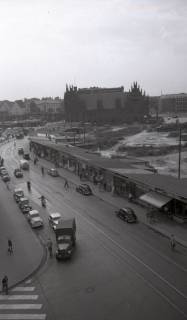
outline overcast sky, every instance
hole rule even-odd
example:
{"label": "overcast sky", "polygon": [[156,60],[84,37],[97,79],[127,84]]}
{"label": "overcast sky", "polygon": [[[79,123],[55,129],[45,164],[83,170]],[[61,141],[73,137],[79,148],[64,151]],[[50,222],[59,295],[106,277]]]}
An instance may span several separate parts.
{"label": "overcast sky", "polygon": [[148,95],[160,95],[160,93],[172,93],[187,92],[187,0],[0,0],[0,100],[7,99],[11,100],[22,99],[26,97],[59,96],[63,97],[66,83],[84,87],[96,86],[105,87],[114,87],[123,85],[125,90],[129,89],[133,81],[137,81]]}

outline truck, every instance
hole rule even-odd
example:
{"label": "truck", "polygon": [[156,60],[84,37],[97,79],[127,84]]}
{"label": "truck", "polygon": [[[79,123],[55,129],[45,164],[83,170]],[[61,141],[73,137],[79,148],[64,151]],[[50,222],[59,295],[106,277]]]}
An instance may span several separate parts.
{"label": "truck", "polygon": [[70,259],[73,253],[75,247],[76,241],[76,225],[75,218],[69,218],[71,219],[60,220],[54,231],[55,231],[56,239],[56,243],[57,247],[56,252],[56,259],[59,260]]}

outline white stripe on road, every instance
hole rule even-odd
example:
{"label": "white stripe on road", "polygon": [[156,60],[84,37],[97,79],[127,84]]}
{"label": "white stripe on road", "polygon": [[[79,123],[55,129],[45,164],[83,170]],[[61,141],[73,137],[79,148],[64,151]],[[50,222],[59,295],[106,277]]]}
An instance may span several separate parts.
{"label": "white stripe on road", "polygon": [[43,304],[0,304],[0,308],[1,310],[5,310],[6,308],[6,310],[10,309],[14,310],[15,309],[41,309],[42,305]]}
{"label": "white stripe on road", "polygon": [[38,299],[38,295],[0,295],[0,300],[36,300]]}
{"label": "white stripe on road", "polygon": [[46,314],[0,314],[0,320],[45,320],[46,318]]}
{"label": "white stripe on road", "polygon": [[29,291],[34,291],[35,287],[25,287],[20,286],[16,287],[10,291],[15,291],[13,292],[18,291],[26,291],[24,292]]}
{"label": "white stripe on road", "polygon": [[24,282],[27,284],[30,284],[32,281],[32,279],[30,279]]}

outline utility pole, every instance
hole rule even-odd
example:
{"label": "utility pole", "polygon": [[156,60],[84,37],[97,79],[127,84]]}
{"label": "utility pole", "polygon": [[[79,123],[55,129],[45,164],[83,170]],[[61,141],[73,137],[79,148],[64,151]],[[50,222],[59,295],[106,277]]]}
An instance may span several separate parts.
{"label": "utility pole", "polygon": [[181,169],[181,126],[179,129],[179,149],[177,150],[179,150],[178,165],[178,179],[180,179],[180,175],[181,171],[180,173]]}

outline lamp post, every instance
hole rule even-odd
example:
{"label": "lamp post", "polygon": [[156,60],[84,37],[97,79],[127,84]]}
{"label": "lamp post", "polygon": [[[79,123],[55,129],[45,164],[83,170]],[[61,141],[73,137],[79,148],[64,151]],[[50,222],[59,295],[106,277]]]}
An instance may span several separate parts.
{"label": "lamp post", "polygon": [[181,127],[179,127],[179,145],[178,149],[179,153],[178,160],[178,179],[180,179],[181,173]]}

